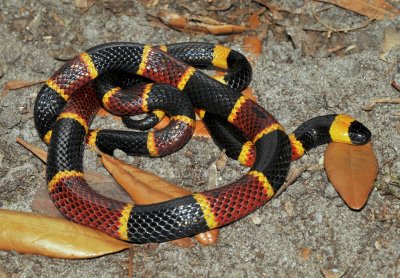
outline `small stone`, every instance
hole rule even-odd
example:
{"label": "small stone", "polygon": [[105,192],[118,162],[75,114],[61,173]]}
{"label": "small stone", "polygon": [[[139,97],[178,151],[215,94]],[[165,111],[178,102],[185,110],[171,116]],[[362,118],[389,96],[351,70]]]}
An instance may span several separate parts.
{"label": "small stone", "polygon": [[339,278],[343,276],[346,272],[347,271],[343,271],[336,268],[331,268],[333,269],[321,269],[321,272],[325,278]]}
{"label": "small stone", "polygon": [[262,222],[262,218],[257,214],[253,214],[251,217],[251,219],[252,223],[256,225],[260,225]]}
{"label": "small stone", "polygon": [[289,201],[284,203],[284,207],[285,211],[289,217],[295,216],[294,215],[293,203]]}
{"label": "small stone", "polygon": [[304,247],[300,249],[300,257],[305,260],[309,260],[311,253],[311,249],[306,247]]}

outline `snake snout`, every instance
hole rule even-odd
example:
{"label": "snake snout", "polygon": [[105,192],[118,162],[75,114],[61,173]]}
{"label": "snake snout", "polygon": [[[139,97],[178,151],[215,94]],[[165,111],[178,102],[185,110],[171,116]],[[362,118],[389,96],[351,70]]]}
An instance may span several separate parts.
{"label": "snake snout", "polygon": [[371,133],[370,130],[361,123],[357,121],[355,121],[350,124],[349,129],[349,136],[352,143],[352,144],[357,145],[361,145],[365,144],[369,141],[371,137]]}

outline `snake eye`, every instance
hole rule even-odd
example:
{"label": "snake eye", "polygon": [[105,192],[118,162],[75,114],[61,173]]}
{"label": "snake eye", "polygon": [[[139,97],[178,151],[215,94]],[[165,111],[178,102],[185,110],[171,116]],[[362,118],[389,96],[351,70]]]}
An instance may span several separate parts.
{"label": "snake eye", "polygon": [[349,129],[348,131],[351,142],[355,145],[360,145],[365,144],[369,141],[371,137],[371,133],[368,128],[367,128],[361,123],[357,121],[353,121],[350,125]]}

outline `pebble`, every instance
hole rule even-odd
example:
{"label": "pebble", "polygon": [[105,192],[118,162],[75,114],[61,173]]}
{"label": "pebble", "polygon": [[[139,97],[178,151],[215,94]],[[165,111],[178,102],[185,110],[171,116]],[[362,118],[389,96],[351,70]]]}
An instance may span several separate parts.
{"label": "pebble", "polygon": [[254,213],[251,216],[251,220],[253,224],[258,225],[260,225],[262,223],[262,219],[258,214]]}

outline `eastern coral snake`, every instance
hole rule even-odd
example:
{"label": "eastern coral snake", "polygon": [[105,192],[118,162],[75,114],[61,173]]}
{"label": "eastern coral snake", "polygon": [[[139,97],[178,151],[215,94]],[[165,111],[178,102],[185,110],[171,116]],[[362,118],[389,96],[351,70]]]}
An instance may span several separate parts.
{"label": "eastern coral snake", "polygon": [[[249,214],[270,200],[284,182],[291,162],[313,147],[332,141],[354,144],[363,144],[369,141],[371,134],[361,123],[346,115],[331,115],[314,118],[304,123],[289,136],[271,114],[255,102],[239,93],[251,80],[251,67],[243,55],[224,46],[205,43],[186,43],[155,47],[132,43],[109,43],[94,47],[80,54],[68,62],[49,78],[38,94],[34,111],[34,119],[39,134],[49,145],[47,168],[47,179],[50,196],[61,213],[71,220],[104,232],[114,237],[138,243],[166,241],[195,234],[226,225]],[[193,194],[162,203],[138,206],[109,199],[98,194],[89,187],[83,176],[83,153],[85,141],[110,154],[117,148],[131,155],[163,156],[178,150],[190,139],[194,129],[194,116],[193,107],[200,109],[200,114],[218,146],[226,150],[228,155],[251,167],[245,175],[232,183],[220,188]],[[149,128],[166,112],[170,117],[170,123],[165,129],[140,131],[89,130],[90,123],[101,103],[107,110],[124,117],[126,124],[140,129]],[[209,77],[197,68],[211,66],[227,70],[225,76],[216,78]],[[128,116],[143,113],[152,113],[141,121],[131,120]]]}

